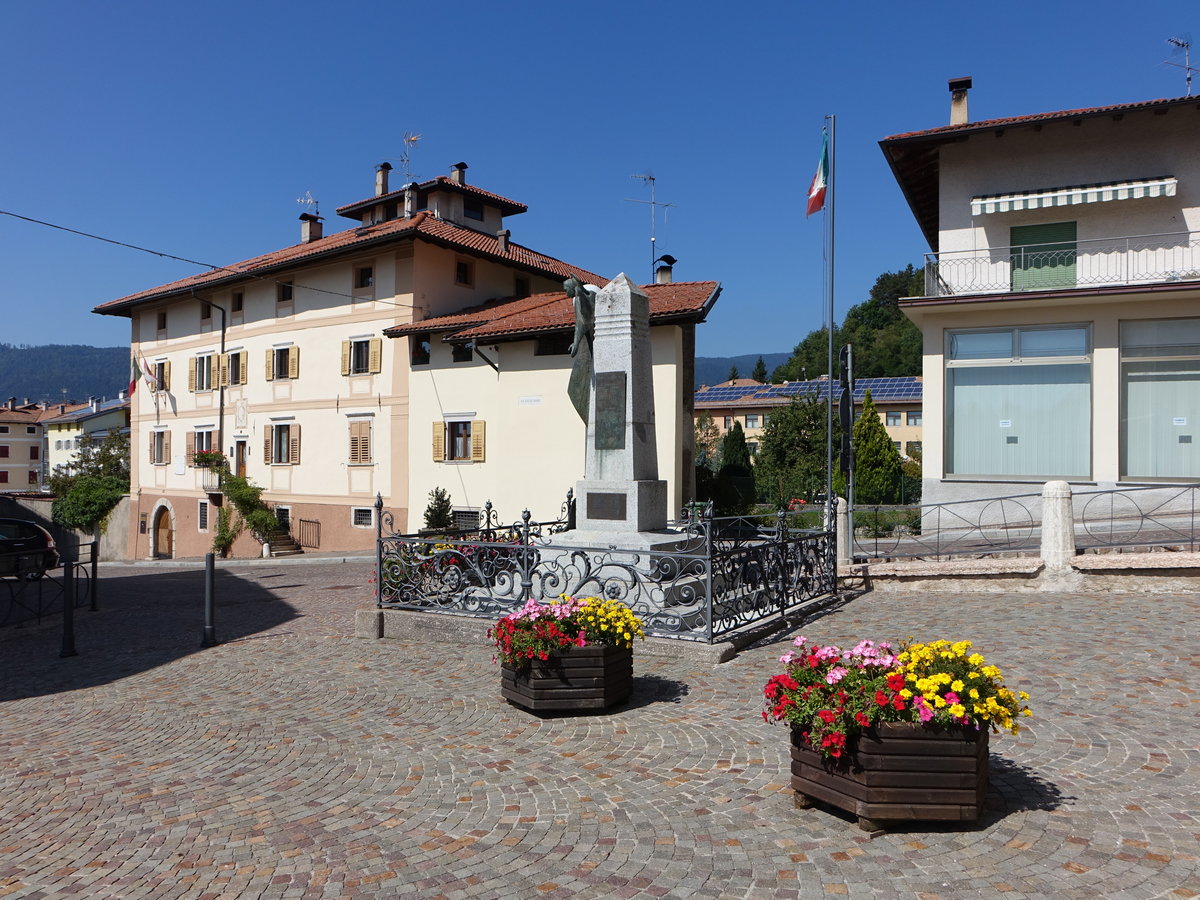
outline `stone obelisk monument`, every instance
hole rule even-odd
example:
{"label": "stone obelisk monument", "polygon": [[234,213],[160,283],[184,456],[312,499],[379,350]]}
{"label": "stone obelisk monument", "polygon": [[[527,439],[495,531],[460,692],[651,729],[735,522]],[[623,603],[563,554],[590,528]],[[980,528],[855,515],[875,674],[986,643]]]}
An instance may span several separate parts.
{"label": "stone obelisk monument", "polygon": [[623,273],[595,295],[592,355],[594,371],[588,405],[584,479],[577,483],[576,530],[554,540],[556,544],[608,546],[638,550],[673,543],[677,538],[664,531],[667,524],[667,484],[658,475],[648,297]]}

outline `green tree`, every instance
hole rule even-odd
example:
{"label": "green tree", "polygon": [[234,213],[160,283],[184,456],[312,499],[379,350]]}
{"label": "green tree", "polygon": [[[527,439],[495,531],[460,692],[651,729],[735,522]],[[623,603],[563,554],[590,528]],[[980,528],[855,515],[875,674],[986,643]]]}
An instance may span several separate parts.
{"label": "green tree", "polygon": [[786,506],[792,498],[802,498],[811,503],[823,492],[827,472],[826,457],[828,415],[826,404],[814,393],[795,397],[788,406],[773,410],[765,428],[754,467],[754,473],[758,496],[778,507]]}
{"label": "green tree", "polygon": [[[813,380],[827,373],[828,345],[828,329],[822,328],[811,332],[794,347],[792,356],[788,361],[776,368],[771,377],[772,383],[781,383],[785,381],[798,381]],[[840,346],[840,331],[835,327],[834,332],[835,349]]]}
{"label": "green tree", "polygon": [[885,272],[878,276],[867,301],[851,308],[847,313],[842,326],[841,342],[854,345],[854,377],[870,377],[912,375],[921,372],[921,332],[901,311],[898,304],[899,298],[924,294],[924,274],[910,264],[904,269],[894,272]]}
{"label": "green tree", "polygon": [[705,409],[696,421],[694,438],[695,454],[695,464],[697,468],[705,468],[714,474],[720,467],[721,454],[720,456],[721,436],[710,412]]}
{"label": "green tree", "polygon": [[114,429],[99,443],[87,434],[81,438],[80,446],[66,467],[57,467],[48,480],[55,497],[51,509],[51,518],[57,524],[63,527],[97,533],[102,530],[111,511],[129,491],[129,436]]}
{"label": "green tree", "polygon": [[726,381],[736,381],[740,376],[739,372],[736,365],[732,365],[730,369]]}
{"label": "green tree", "polygon": [[853,425],[852,438],[855,456],[855,504],[891,504],[899,502],[902,476],[900,456],[880,419],[869,390],[865,396],[861,417]]}
{"label": "green tree", "polygon": [[714,488],[714,506],[717,515],[735,515],[747,512],[755,500],[754,480],[750,455],[741,424],[735,421],[732,427],[723,437],[721,447],[722,464]]}
{"label": "green tree", "polygon": [[429,501],[424,512],[424,518],[425,528],[429,530],[449,529],[453,527],[453,510],[451,498],[447,491],[439,487],[434,487],[429,493]]}
{"label": "green tree", "polygon": [[759,356],[752,372],[751,377],[752,379],[761,383],[766,383],[768,380],[768,375],[763,357]]}

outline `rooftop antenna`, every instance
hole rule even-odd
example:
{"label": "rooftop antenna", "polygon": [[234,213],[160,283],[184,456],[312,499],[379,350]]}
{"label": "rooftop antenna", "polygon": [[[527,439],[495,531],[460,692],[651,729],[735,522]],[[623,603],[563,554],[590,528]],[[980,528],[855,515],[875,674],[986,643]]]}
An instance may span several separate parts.
{"label": "rooftop antenna", "polygon": [[1173,47],[1183,51],[1184,60],[1182,64],[1171,60],[1163,61],[1167,64],[1184,69],[1186,74],[1186,95],[1191,97],[1192,73],[1200,70],[1190,65],[1190,51],[1191,41],[1189,36],[1167,38],[1166,42]]}
{"label": "rooftop antenna", "polygon": [[406,184],[415,182],[416,178],[411,169],[411,154],[417,143],[422,139],[422,135],[405,131],[402,136],[402,149],[401,156],[397,158],[389,158],[389,161],[393,160],[399,162]]}
{"label": "rooftop antenna", "polygon": [[[673,203],[661,203],[656,201],[655,187],[656,177],[648,171],[644,174],[634,174],[629,177],[643,181],[642,182],[650,186],[651,198],[648,202],[642,199],[624,198],[626,202],[633,202],[646,203],[650,206],[651,218],[651,264],[650,283],[655,282],[655,273],[654,268],[658,258],[656,247],[656,208],[662,206],[664,210],[677,206]],[[664,212],[664,225],[666,220],[666,212]]]}
{"label": "rooftop antenna", "polygon": [[306,191],[304,195],[296,199],[297,204],[304,206],[306,212],[319,217],[319,206],[318,202],[313,196],[311,191]]}

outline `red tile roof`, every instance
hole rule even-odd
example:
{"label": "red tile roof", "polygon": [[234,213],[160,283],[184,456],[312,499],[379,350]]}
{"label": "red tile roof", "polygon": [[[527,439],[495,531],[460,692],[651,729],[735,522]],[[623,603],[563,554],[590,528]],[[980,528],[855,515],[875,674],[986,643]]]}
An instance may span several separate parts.
{"label": "red tile roof", "polygon": [[978,121],[955,125],[948,125],[926,130],[897,134],[884,138],[883,142],[943,135],[951,136],[975,130],[989,130],[997,128],[1042,123],[1053,120],[1108,115],[1116,113],[1191,103],[1200,104],[1200,97],[1184,97],[1160,99],[1105,106],[1056,111]]}
{"label": "red tile roof", "polygon": [[[435,187],[479,196],[501,207],[505,215],[524,213],[529,209],[526,205],[469,184],[460,184],[445,176],[438,177],[416,185],[419,190],[429,190]],[[402,198],[405,191],[403,187],[383,195],[370,197],[335,209],[338,215],[350,218],[360,218],[357,214],[363,209],[385,202]]]}
{"label": "red tile roof", "polygon": [[605,280],[600,276],[509,241],[507,250],[501,252],[498,237],[456,225],[422,211],[411,218],[392,220],[369,226],[349,229],[306,243],[298,244],[98,305],[93,311],[102,314],[129,315],[131,309],[142,303],[187,293],[196,288],[209,288],[258,277],[270,279],[270,275],[324,257],[361,251],[378,244],[394,242],[407,238],[420,240],[508,264],[545,276],[563,278],[574,273],[586,281],[597,283]]}
{"label": "red tile roof", "polygon": [[[399,337],[416,333],[449,332],[444,339],[454,342],[514,340],[540,333],[573,330],[575,318],[571,302],[564,292],[531,295],[525,298],[497,301],[469,308],[455,314],[436,317],[387,329],[384,334],[390,337]],[[645,285],[640,288],[648,295],[652,324],[676,320],[700,322],[718,297],[721,289],[719,283],[707,281]]]}

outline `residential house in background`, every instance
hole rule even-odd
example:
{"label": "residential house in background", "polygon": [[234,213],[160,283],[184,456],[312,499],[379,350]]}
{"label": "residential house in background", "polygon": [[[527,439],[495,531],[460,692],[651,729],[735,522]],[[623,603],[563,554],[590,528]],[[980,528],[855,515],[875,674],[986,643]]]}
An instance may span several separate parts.
{"label": "residential house in background", "polygon": [[0,493],[36,492],[41,490],[43,462],[43,431],[41,420],[46,411],[43,405],[26,403],[20,406],[15,398],[9,398],[0,408]]}
{"label": "residential house in background", "polygon": [[113,400],[98,400],[94,398],[83,404],[61,404],[48,407],[46,413],[48,417],[43,419],[45,443],[43,478],[54,472],[57,467],[68,469],[81,445],[84,435],[90,436],[97,443],[102,442],[111,431],[129,434],[130,402],[122,390],[120,397]]}
{"label": "residential house in background", "polygon": [[880,145],[933,252],[927,256],[925,295],[900,301],[901,308],[922,329],[925,394],[924,500],[934,502],[1028,493],[1050,478],[1103,487],[1200,480],[1200,154],[1200,99],[1190,97],[973,121],[966,106],[971,79],[952,80],[950,125],[888,137]]}
{"label": "residential house in background", "polygon": [[[549,294],[547,314],[568,275],[602,286],[607,279],[515,243],[508,225],[526,206],[468,183],[463,162],[447,176],[389,191],[390,164],[377,168],[374,195],[336,210],[357,225],[326,237],[318,216],[302,214],[300,244],[100,305],[95,312],[131,318],[131,352],[148,373],[148,389],[136,391],[131,409],[133,517],[130,556],[199,556],[209,549],[222,495],[208,471],[194,465],[196,451],[221,450],[234,472],[258,484],[280,520],[305,546],[326,549],[368,548],[375,538],[374,501],[379,494],[399,530],[420,528],[429,490],[447,488],[465,520],[489,498],[510,519],[527,507],[539,518],[555,519],[567,491],[582,474],[582,423],[562,413],[569,364],[560,353],[538,355],[538,339],[568,332],[551,316],[521,335],[496,333],[480,341],[449,320],[465,312],[474,328]],[[677,353],[656,352],[656,365],[680,365],[692,352],[684,332],[703,316],[703,308],[677,329]],[[659,397],[660,423],[679,419],[677,392]],[[660,447],[692,439],[671,426],[659,434]],[[243,536],[234,553],[252,554],[258,547]]]}
{"label": "residential house in background", "polygon": [[[773,411],[790,403],[795,397],[814,396],[823,402],[827,399],[827,377],[815,380],[783,383],[779,385],[763,384],[751,379],[740,379],[698,389],[694,396],[695,422],[708,412],[722,437],[737,422],[742,426],[752,458],[757,454],[766,426]],[[856,379],[854,392],[855,420],[861,415],[866,393],[870,392],[879,417],[897,450],[905,458],[920,457],[922,453],[922,377],[906,376]],[[840,387],[835,383],[834,398],[835,404],[840,396]]]}

